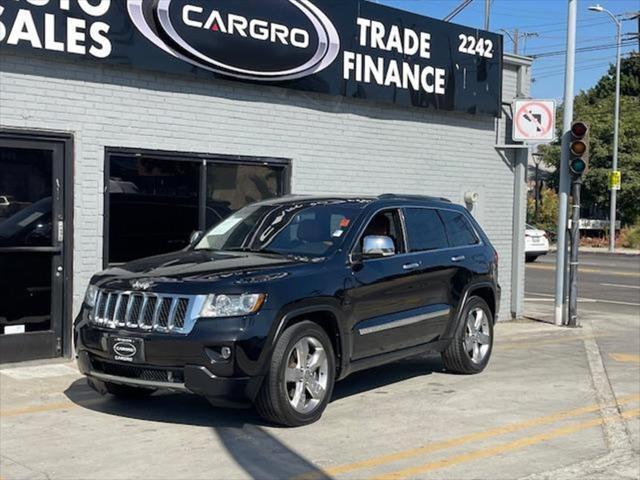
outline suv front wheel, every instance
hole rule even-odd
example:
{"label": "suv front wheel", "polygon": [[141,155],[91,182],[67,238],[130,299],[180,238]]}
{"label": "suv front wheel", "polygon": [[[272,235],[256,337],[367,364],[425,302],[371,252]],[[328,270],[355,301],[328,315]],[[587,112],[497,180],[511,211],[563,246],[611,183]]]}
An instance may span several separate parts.
{"label": "suv front wheel", "polygon": [[454,373],[467,374],[479,373],[484,370],[488,363],[492,352],[493,342],[494,322],[492,313],[486,302],[480,297],[474,296],[469,298],[465,304],[453,339],[447,349],[442,352],[442,358],[446,369]]}
{"label": "suv front wheel", "polygon": [[288,426],[299,426],[313,423],[319,419],[331,398],[335,379],[335,357],[330,339],[321,327],[310,321],[303,321],[288,328],[276,342],[269,370],[256,400],[256,407],[260,415],[270,421]]}

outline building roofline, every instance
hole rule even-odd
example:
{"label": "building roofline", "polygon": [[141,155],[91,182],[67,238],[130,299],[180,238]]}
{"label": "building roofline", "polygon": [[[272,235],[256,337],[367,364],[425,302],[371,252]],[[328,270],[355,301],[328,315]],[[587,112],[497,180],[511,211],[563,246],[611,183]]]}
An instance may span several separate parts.
{"label": "building roofline", "polygon": [[531,57],[504,52],[503,57],[504,62],[508,64],[515,65],[532,66],[534,59]]}

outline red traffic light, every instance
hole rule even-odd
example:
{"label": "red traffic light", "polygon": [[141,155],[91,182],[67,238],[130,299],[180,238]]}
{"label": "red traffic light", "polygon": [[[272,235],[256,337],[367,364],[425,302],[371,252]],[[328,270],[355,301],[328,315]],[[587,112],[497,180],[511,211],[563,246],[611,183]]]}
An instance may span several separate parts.
{"label": "red traffic light", "polygon": [[584,137],[587,133],[588,132],[588,128],[586,124],[582,122],[574,122],[571,128],[571,133],[574,137],[579,139]]}

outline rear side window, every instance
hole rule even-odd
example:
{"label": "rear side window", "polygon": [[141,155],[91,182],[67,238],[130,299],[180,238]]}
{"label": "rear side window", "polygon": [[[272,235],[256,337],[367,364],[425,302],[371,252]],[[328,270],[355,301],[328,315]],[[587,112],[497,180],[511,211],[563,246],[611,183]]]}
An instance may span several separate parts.
{"label": "rear side window", "polygon": [[478,244],[479,240],[475,232],[468,221],[463,214],[447,210],[443,210],[439,212],[445,223],[450,246],[453,247],[469,246]]}
{"label": "rear side window", "polygon": [[444,225],[436,210],[420,208],[409,208],[405,210],[406,216],[406,223],[409,251],[414,252],[425,251],[439,249],[448,247],[447,239]]}

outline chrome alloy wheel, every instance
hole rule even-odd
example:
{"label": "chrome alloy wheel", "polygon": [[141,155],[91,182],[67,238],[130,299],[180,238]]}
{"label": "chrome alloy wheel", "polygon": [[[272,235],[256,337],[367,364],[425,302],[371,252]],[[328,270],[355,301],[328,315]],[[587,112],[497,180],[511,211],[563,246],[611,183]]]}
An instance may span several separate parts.
{"label": "chrome alloy wheel", "polygon": [[290,404],[297,413],[308,414],[317,408],[326,395],[328,380],[328,361],[326,352],[319,340],[310,336],[303,338],[294,345],[287,358],[285,370],[285,388]]}
{"label": "chrome alloy wheel", "polygon": [[489,350],[491,343],[491,332],[488,317],[481,308],[475,308],[468,313],[466,321],[466,330],[464,340],[464,347],[472,362],[476,364],[480,364],[486,356]]}

